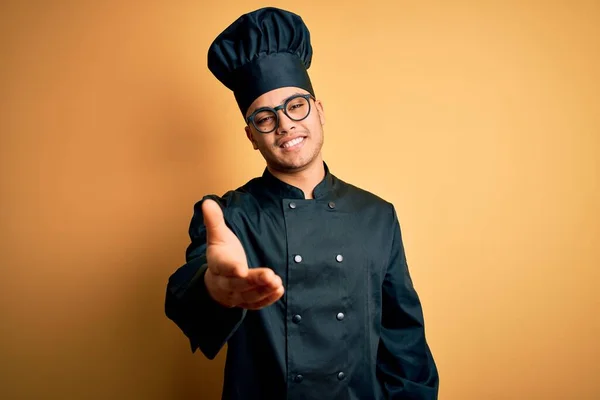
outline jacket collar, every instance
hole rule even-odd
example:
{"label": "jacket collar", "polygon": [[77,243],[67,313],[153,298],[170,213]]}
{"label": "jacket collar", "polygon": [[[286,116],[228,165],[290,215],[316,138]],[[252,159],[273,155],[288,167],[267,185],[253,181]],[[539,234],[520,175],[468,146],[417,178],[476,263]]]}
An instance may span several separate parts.
{"label": "jacket collar", "polygon": [[[279,198],[304,199],[304,192],[300,189],[294,186],[284,182],[275,177],[266,167],[262,176],[262,180],[267,191]],[[313,192],[314,198],[317,199],[327,198],[332,193],[337,180],[331,173],[327,164],[323,162],[325,171],[325,175],[323,179],[315,188]]]}

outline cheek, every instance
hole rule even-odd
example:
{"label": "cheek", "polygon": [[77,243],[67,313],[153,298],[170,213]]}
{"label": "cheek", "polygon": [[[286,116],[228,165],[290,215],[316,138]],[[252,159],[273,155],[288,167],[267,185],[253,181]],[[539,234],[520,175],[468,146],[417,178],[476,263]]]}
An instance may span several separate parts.
{"label": "cheek", "polygon": [[309,127],[311,131],[312,132],[318,134],[321,130],[323,125],[320,116],[316,112],[314,116],[310,121]]}
{"label": "cheek", "polygon": [[260,148],[270,148],[274,147],[275,144],[273,140],[270,140],[266,138],[257,138],[256,141],[257,146]]}
{"label": "cheek", "polygon": [[311,124],[311,125],[307,127],[310,131],[312,137],[317,138],[321,136],[322,134],[322,125],[321,125],[319,120],[318,119],[312,123]]}

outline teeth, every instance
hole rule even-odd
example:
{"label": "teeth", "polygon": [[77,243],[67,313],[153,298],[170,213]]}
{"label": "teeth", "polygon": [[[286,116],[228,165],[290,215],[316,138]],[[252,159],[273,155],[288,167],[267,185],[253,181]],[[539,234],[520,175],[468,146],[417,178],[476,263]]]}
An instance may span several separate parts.
{"label": "teeth", "polygon": [[288,148],[300,143],[301,142],[305,139],[301,137],[300,137],[298,138],[297,138],[285,143],[285,144],[281,146],[284,148]]}

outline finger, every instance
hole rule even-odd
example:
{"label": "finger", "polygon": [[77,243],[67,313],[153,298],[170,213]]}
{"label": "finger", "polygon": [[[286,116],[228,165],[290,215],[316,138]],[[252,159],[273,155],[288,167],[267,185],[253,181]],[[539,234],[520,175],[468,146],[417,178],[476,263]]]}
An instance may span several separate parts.
{"label": "finger", "polygon": [[246,278],[230,276],[220,275],[219,276],[218,284],[220,289],[230,292],[241,293],[251,290],[255,289],[257,286],[248,281]]}
{"label": "finger", "polygon": [[280,287],[267,296],[260,300],[255,302],[249,302],[238,305],[238,307],[245,308],[251,310],[257,310],[268,306],[274,303],[281,298],[284,293],[283,287]]}
{"label": "finger", "polygon": [[238,293],[239,303],[246,304],[251,304],[259,302],[272,295],[277,289],[273,289],[265,286],[261,286],[249,291]]}
{"label": "finger", "polygon": [[237,294],[238,304],[242,304],[248,306],[259,304],[265,301],[265,299],[274,297],[279,298],[283,292],[283,287],[273,289],[266,287],[259,287],[250,291],[242,293]]}
{"label": "finger", "polygon": [[207,244],[222,243],[225,239],[225,233],[228,228],[225,222],[222,209],[214,200],[207,199],[202,202],[202,213],[207,232]]}
{"label": "finger", "polygon": [[253,268],[249,270],[246,279],[251,286],[269,286],[272,288],[276,288],[282,285],[282,281],[280,277],[274,273],[274,272],[271,268]]}
{"label": "finger", "polygon": [[282,281],[280,277],[275,274],[270,268],[254,268],[247,271],[247,277],[219,275],[223,279],[219,280],[220,288],[224,290],[242,293],[248,291],[253,290],[259,287],[264,287],[268,290],[273,290],[282,285]]}

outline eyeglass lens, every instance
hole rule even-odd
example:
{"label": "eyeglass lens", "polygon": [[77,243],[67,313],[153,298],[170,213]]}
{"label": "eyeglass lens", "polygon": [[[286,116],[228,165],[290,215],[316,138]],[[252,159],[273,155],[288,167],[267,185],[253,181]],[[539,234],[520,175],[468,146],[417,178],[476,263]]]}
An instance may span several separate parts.
{"label": "eyeglass lens", "polygon": [[[291,119],[297,121],[306,118],[310,110],[310,105],[308,100],[303,97],[296,97],[289,100],[286,104],[284,110],[285,114]],[[264,132],[268,132],[273,131],[276,127],[278,118],[273,110],[262,110],[254,116],[254,124],[257,130]]]}

